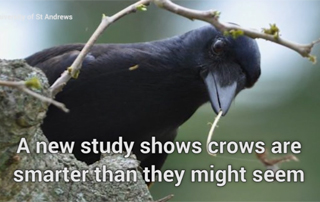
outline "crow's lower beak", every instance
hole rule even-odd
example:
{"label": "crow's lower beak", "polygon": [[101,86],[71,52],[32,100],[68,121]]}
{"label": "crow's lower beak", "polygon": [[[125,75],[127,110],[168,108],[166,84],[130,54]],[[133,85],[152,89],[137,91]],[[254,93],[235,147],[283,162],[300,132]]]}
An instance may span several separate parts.
{"label": "crow's lower beak", "polygon": [[208,72],[207,75],[202,76],[207,87],[208,92],[209,94],[211,105],[216,114],[218,114],[220,110],[224,113],[221,115],[225,115],[228,111],[233,100],[236,95],[237,85],[237,81],[232,82],[231,84],[222,86],[218,78],[218,75],[213,72]]}

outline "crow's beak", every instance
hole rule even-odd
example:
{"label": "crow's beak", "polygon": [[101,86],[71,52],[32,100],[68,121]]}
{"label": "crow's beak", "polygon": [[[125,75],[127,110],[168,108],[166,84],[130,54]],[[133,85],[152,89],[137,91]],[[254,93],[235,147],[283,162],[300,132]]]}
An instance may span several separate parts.
{"label": "crow's beak", "polygon": [[231,82],[231,84],[225,85],[222,86],[221,82],[219,81],[218,76],[216,73],[212,72],[208,72],[206,75],[202,74],[202,76],[207,87],[207,89],[209,94],[211,105],[216,114],[218,114],[220,110],[224,113],[221,115],[225,115],[228,111],[233,100],[236,95],[237,85],[237,81]]}

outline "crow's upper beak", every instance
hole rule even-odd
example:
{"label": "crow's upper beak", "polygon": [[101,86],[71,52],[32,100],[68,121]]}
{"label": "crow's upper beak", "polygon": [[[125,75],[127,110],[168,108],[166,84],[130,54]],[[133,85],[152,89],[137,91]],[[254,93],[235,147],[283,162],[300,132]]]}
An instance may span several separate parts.
{"label": "crow's upper beak", "polygon": [[202,74],[202,76],[207,87],[210,99],[211,105],[216,114],[218,114],[220,110],[221,111],[223,112],[222,115],[225,115],[228,111],[233,100],[236,95],[237,87],[237,81],[231,82],[231,84],[227,85],[222,85],[218,78],[217,74],[213,72],[207,72],[207,74]]}

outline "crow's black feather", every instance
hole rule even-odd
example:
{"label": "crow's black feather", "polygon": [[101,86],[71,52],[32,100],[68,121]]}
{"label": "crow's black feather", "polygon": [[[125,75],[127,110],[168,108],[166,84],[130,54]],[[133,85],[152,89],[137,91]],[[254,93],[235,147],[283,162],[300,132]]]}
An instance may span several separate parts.
{"label": "crow's black feather", "polygon": [[[136,146],[134,151],[143,166],[149,166],[153,164],[159,169],[166,158],[166,154],[150,155],[144,155],[139,152],[139,145],[141,141],[150,140],[153,135],[162,142],[174,140],[178,127],[191,117],[194,112],[203,104],[211,100],[214,110],[228,109],[229,104],[222,104],[233,99],[239,91],[254,84],[260,76],[260,54],[256,42],[252,39],[242,36],[235,39],[225,37],[211,25],[188,32],[180,36],[158,41],[132,44],[102,44],[94,45],[91,51],[84,60],[79,78],[71,80],[56,98],[59,102],[64,102],[71,112],[67,114],[50,105],[49,110],[42,126],[43,131],[50,141],[74,141],[79,142],[96,138],[101,141],[116,141],[120,135],[127,141],[135,141]],[[83,47],[80,43],[49,48],[25,59],[30,65],[38,67],[44,71],[52,84],[68,66],[70,66]],[[88,163],[96,161],[100,157],[93,155],[82,155],[78,149],[75,152],[76,157]],[[129,71],[129,67],[138,65],[137,70]],[[219,45],[213,46],[217,40],[221,40]],[[225,92],[230,95],[224,97]]]}

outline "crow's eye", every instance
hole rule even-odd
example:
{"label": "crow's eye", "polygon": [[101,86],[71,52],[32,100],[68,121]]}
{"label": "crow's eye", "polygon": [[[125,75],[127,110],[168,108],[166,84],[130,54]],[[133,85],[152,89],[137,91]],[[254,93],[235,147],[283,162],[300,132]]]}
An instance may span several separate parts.
{"label": "crow's eye", "polygon": [[212,46],[212,51],[213,53],[218,55],[222,53],[224,50],[226,45],[224,41],[220,39],[219,39],[217,40],[216,40]]}

